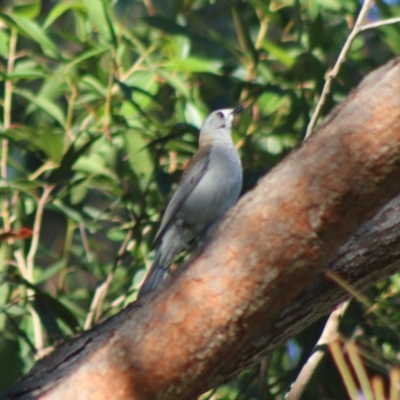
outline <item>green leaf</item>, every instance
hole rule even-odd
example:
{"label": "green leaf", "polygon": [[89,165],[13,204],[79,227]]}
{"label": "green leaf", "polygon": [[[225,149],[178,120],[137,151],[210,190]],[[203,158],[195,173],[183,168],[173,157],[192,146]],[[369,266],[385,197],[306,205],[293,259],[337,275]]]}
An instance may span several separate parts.
{"label": "green leaf", "polygon": [[163,77],[174,89],[185,97],[190,99],[190,94],[188,86],[180,76],[176,74],[171,73],[165,70],[159,70],[157,71],[159,75]]}
{"label": "green leaf", "polygon": [[184,59],[175,58],[171,58],[164,66],[166,68],[173,71],[178,71],[186,73],[203,72],[207,72],[214,73],[221,68],[222,65],[221,62],[217,61],[208,60],[195,57],[189,57]]}
{"label": "green leaf", "polygon": [[14,331],[12,337],[9,333],[6,338],[4,334],[0,336],[0,359],[8,361],[0,363],[0,387],[5,388],[11,384],[23,374],[24,370],[24,362],[21,356],[17,338]]}
{"label": "green leaf", "polygon": [[77,149],[75,149],[75,143],[72,143],[62,159],[61,163],[59,167],[52,171],[51,175],[48,177],[48,181],[56,183],[66,178],[70,172],[72,167],[77,161],[91,146],[96,140],[103,136],[100,134],[88,140],[87,142]]}
{"label": "green leaf", "polygon": [[264,115],[268,115],[278,111],[288,100],[284,95],[270,91],[266,91],[258,98],[257,102]]}
{"label": "green leaf", "polygon": [[294,63],[295,62],[295,58],[290,56],[287,50],[282,49],[281,47],[271,41],[265,40],[262,43],[262,45],[263,49],[267,52],[270,57],[279,61],[288,68],[290,68]]}
{"label": "green leaf", "polygon": [[116,38],[114,30],[108,15],[109,15],[110,11],[107,6],[107,11],[105,6],[105,2],[101,0],[82,0],[82,1],[86,8],[90,22],[92,23],[92,25],[98,29],[101,35],[107,42],[112,43],[116,48]]}
{"label": "green leaf", "polygon": [[46,154],[49,158],[51,160],[55,163],[59,163],[61,161],[64,144],[64,136],[61,134],[56,134],[53,130],[49,129],[44,129],[46,130],[41,130],[37,140],[40,141],[41,148]]}
{"label": "green leaf", "polygon": [[63,14],[67,11],[71,9],[85,10],[81,3],[76,2],[74,3],[60,3],[55,5],[50,11],[43,25],[43,29],[45,30],[50,27],[53,23],[55,21]]}
{"label": "green leaf", "polygon": [[62,259],[52,264],[54,265],[47,266],[46,268],[36,271],[35,282],[36,285],[40,285],[39,284],[47,281],[54,276],[59,273],[61,269],[64,264],[64,260]]}
{"label": "green leaf", "polygon": [[114,172],[110,169],[105,166],[103,158],[97,154],[93,153],[88,156],[81,156],[76,162],[72,168],[76,171],[83,172],[88,174],[99,175],[103,175],[108,177],[115,181],[118,179]]}
{"label": "green leaf", "polygon": [[318,12],[322,10],[339,11],[342,9],[342,0],[315,0],[317,1],[313,2],[315,7],[318,6],[319,10],[315,10],[313,13],[313,17],[316,17]]}
{"label": "green leaf", "polygon": [[33,19],[37,17],[39,15],[41,8],[42,5],[40,0],[35,0],[37,1],[31,1],[30,3],[22,4],[18,4],[13,7],[13,13],[14,13],[22,17],[29,19]]}
{"label": "green leaf", "polygon": [[258,54],[256,50],[250,34],[250,27],[245,23],[244,16],[242,10],[242,5],[239,3],[232,3],[231,7],[236,29],[239,40],[242,48],[247,54],[249,60],[251,60],[252,65],[257,65],[258,61]]}
{"label": "green leaf", "polygon": [[[46,141],[43,140],[44,134],[46,131],[50,135],[55,135],[55,138],[50,138],[51,141],[55,140],[60,141],[62,135],[54,133],[53,129],[49,127],[33,129],[23,125],[18,125],[14,128],[11,128],[5,131],[0,133],[0,137],[8,138],[10,142],[17,147],[22,149],[28,153],[35,153],[40,150],[46,153],[51,157],[53,157],[55,149],[51,149]],[[57,144],[58,153],[60,144]],[[50,147],[54,145],[54,143],[50,143]]]}
{"label": "green leaf", "polygon": [[79,223],[84,223],[85,219],[81,213],[73,208],[66,205],[59,199],[55,199],[52,203],[52,206],[73,221]]}
{"label": "green leaf", "polygon": [[[39,317],[41,322],[44,327],[49,338],[50,342],[61,339],[63,337],[63,333],[58,324],[56,318],[52,309],[51,309],[51,297],[43,295],[36,291],[34,298],[31,302],[32,305]],[[53,301],[57,301],[54,298]]]}
{"label": "green leaf", "polygon": [[101,97],[106,97],[107,93],[107,89],[106,87],[102,85],[102,83],[93,76],[91,75],[85,75],[80,81],[81,85],[86,85],[92,89],[94,89],[97,93],[101,95]]}
{"label": "green leaf", "polygon": [[1,29],[0,30],[0,55],[4,57],[4,58],[8,57],[9,51],[9,37],[5,31]]}
{"label": "green leaf", "polygon": [[62,337],[63,334],[57,323],[56,319],[59,318],[73,331],[77,331],[79,324],[73,313],[59,301],[48,294],[35,287],[35,296],[32,303],[39,316],[42,323],[45,327],[48,334],[54,338]]}
{"label": "green leaf", "polygon": [[29,193],[42,186],[36,181],[32,181],[20,179],[16,180],[6,181],[0,180],[0,190],[3,188],[12,189],[27,193]]}
{"label": "green leaf", "polygon": [[58,48],[50,38],[46,35],[42,29],[36,22],[20,16],[13,14],[7,14],[0,11],[0,18],[7,22],[11,20],[12,22],[16,24],[20,32],[36,42],[42,47],[43,52],[51,57],[58,59],[62,58],[61,54],[58,49]]}
{"label": "green leaf", "polygon": [[65,117],[63,112],[59,106],[53,101],[45,97],[41,96],[36,96],[27,90],[16,88],[14,92],[25,98],[45,112],[59,122],[61,126],[65,126]]}
{"label": "green leaf", "polygon": [[19,78],[28,79],[32,79],[43,78],[47,77],[47,73],[44,72],[42,68],[38,65],[36,61],[32,60],[23,60],[25,61],[20,61],[16,63],[14,69],[12,73],[6,76],[10,79]]}
{"label": "green leaf", "polygon": [[86,51],[80,54],[78,57],[74,58],[71,62],[66,65],[65,70],[66,74],[68,72],[70,68],[86,60],[101,54],[109,50],[108,48],[103,46],[103,47],[99,46],[99,47]]}
{"label": "green leaf", "polygon": [[68,308],[66,307],[59,301],[40,289],[35,285],[19,276],[18,278],[21,284],[25,285],[28,288],[33,290],[35,294],[32,304],[39,316],[48,333],[53,336],[57,337],[63,335],[57,323],[56,318],[61,319],[71,330],[76,331],[79,326],[78,321]]}
{"label": "green leaf", "polygon": [[141,183],[141,187],[144,188],[148,183],[151,178],[154,167],[153,161],[151,157],[147,148],[147,143],[137,131],[131,130],[127,130],[123,136],[124,138],[125,148],[128,155],[128,160],[129,164]]}

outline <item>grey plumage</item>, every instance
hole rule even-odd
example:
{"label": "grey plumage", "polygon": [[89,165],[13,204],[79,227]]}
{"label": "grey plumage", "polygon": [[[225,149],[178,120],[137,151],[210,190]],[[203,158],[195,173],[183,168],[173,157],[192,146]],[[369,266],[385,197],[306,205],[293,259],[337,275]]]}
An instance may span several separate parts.
{"label": "grey plumage", "polygon": [[242,110],[244,106],[239,106],[234,109],[226,109],[214,111],[206,119],[200,131],[199,140],[199,148],[189,163],[183,174],[178,186],[168,205],[161,222],[155,241],[158,248],[155,259],[148,274],[139,291],[138,298],[142,297],[147,293],[154,290],[165,277],[176,255],[194,242],[196,247],[200,247],[215,228],[220,220],[226,212],[238,199],[242,186],[242,169],[241,162],[232,140],[232,124],[235,116]]}

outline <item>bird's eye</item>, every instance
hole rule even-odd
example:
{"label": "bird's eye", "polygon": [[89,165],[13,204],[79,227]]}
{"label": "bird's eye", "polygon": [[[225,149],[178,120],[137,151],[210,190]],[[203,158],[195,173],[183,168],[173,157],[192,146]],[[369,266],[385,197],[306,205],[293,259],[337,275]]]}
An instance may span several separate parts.
{"label": "bird's eye", "polygon": [[219,118],[223,118],[224,116],[222,112],[218,112],[217,115]]}

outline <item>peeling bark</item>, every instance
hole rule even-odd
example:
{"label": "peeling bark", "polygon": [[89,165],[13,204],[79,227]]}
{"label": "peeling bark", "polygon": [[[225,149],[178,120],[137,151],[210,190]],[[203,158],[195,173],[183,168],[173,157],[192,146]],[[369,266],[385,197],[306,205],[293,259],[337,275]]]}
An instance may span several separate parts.
{"label": "peeling bark", "polygon": [[324,268],[331,268],[360,290],[397,271],[400,248],[400,200],[396,198],[370,221],[359,227],[400,192],[400,58],[369,75],[342,105],[336,108],[314,135],[293,152],[235,206],[213,235],[205,249],[157,292],[129,306],[118,315],[66,345],[39,364],[3,397],[7,399],[192,399],[244,368],[347,298],[348,294],[324,277]]}

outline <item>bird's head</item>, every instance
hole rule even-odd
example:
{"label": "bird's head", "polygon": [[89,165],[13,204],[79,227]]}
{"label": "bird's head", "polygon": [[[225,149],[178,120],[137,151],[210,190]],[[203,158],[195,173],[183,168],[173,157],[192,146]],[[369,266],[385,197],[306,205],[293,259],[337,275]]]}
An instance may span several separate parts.
{"label": "bird's head", "polygon": [[243,105],[240,105],[234,108],[222,109],[214,111],[207,117],[202,126],[201,131],[214,130],[227,128],[231,130],[234,119],[243,109]]}

